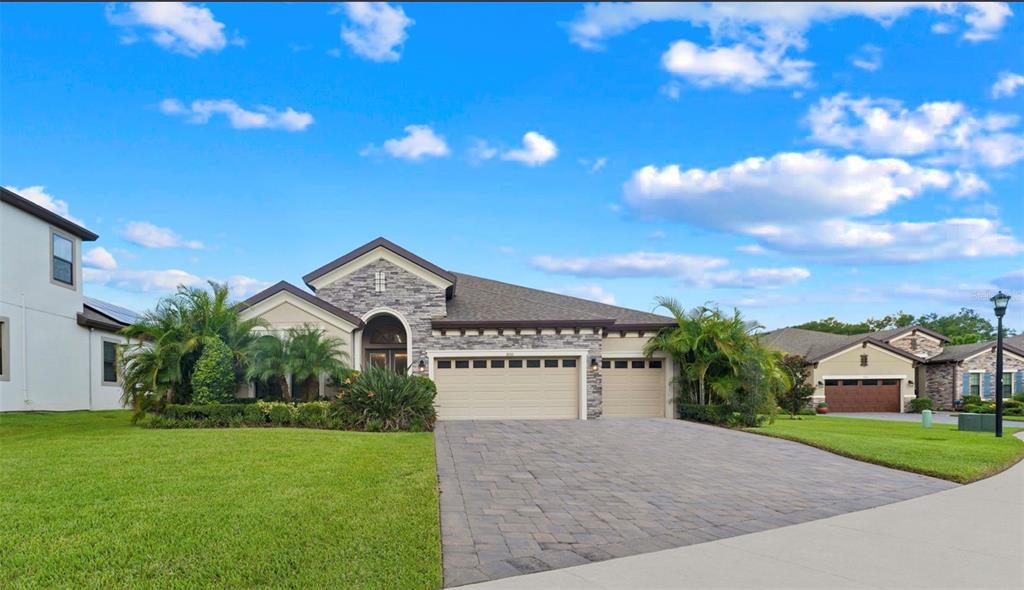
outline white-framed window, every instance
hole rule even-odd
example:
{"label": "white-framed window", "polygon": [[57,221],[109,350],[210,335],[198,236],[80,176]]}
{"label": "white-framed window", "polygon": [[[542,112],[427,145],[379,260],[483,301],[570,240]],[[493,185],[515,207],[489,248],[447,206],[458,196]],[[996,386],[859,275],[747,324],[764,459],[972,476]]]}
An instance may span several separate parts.
{"label": "white-framed window", "polygon": [[975,396],[982,396],[981,385],[981,379],[982,373],[978,372],[970,372],[968,378],[968,395]]}
{"label": "white-framed window", "polygon": [[386,292],[386,272],[382,271],[376,271],[374,279],[374,284],[375,292],[381,293],[382,292]]}
{"label": "white-framed window", "polygon": [[75,287],[75,262],[74,241],[56,231],[51,231],[51,280],[56,284],[71,288]]}
{"label": "white-framed window", "polygon": [[11,373],[10,362],[10,322],[8,318],[4,317],[0,317],[0,381],[9,381]]}
{"label": "white-framed window", "polygon": [[118,343],[111,340],[104,339],[102,342],[102,358],[101,360],[102,380],[105,385],[114,385],[118,383],[119,379],[117,363],[117,349]]}
{"label": "white-framed window", "polygon": [[1013,391],[1013,383],[1015,375],[1013,371],[1009,372],[1004,372],[1002,380],[1002,398],[1008,398],[1012,397]]}

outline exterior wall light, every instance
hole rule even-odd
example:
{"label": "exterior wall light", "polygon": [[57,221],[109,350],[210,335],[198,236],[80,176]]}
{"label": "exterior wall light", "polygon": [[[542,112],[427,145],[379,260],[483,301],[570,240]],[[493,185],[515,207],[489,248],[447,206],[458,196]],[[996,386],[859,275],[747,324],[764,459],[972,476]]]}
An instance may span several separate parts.
{"label": "exterior wall light", "polygon": [[599,372],[600,366],[599,361],[597,357],[591,357],[590,371],[594,373]]}

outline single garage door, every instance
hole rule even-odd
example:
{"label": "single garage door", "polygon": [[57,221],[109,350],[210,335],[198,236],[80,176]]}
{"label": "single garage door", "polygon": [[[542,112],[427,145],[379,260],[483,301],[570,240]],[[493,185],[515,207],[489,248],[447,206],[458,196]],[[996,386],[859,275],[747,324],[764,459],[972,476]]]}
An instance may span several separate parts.
{"label": "single garage door", "polygon": [[545,358],[457,359],[436,359],[435,364],[435,379],[438,391],[436,403],[439,418],[448,420],[463,419],[575,419],[579,417],[579,403],[580,391],[578,358]]}
{"label": "single garage door", "polygon": [[666,387],[664,363],[660,360],[630,359],[602,360],[602,388],[603,392],[602,415],[609,417],[664,417],[666,404]]}
{"label": "single garage door", "polygon": [[830,412],[899,412],[901,397],[900,379],[825,379],[825,394]]}

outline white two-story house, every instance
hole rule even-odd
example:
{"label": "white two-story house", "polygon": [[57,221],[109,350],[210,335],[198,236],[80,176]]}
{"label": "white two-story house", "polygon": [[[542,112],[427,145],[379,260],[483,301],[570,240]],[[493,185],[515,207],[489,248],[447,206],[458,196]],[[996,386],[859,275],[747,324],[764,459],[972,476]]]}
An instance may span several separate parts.
{"label": "white two-story house", "polygon": [[122,407],[115,347],[125,340],[116,332],[135,319],[131,311],[83,296],[82,243],[97,240],[96,234],[6,189],[0,188],[0,346],[0,411],[116,409]]}

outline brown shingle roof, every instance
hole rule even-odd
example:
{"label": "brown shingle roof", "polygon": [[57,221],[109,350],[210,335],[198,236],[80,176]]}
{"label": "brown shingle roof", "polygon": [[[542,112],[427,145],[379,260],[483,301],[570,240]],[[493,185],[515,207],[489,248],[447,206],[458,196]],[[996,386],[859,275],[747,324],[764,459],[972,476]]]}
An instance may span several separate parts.
{"label": "brown shingle roof", "polygon": [[[950,346],[945,347],[942,352],[928,359],[928,363],[957,362],[968,358],[987,349],[992,349],[997,345],[995,340],[976,343]],[[1004,350],[1009,351],[1019,356],[1024,357],[1024,336],[1018,336],[1016,337],[1004,338]]]}
{"label": "brown shingle roof", "polygon": [[[796,328],[784,328],[763,334],[758,337],[765,346],[786,353],[804,356],[807,361],[813,363],[856,345],[864,343],[868,343],[916,362],[922,360],[917,356],[888,344],[885,332],[901,332],[906,330],[880,332],[854,335],[840,335]],[[878,338],[880,333],[884,338]]]}
{"label": "brown shingle roof", "polygon": [[491,326],[495,327],[533,324],[547,322],[560,323],[563,327],[588,325],[610,327],[621,329],[640,328],[655,329],[676,324],[672,318],[655,314],[520,286],[460,273],[454,273],[457,279],[457,289],[447,305],[447,317],[433,320],[434,327]]}
{"label": "brown shingle roof", "polygon": [[257,304],[280,292],[284,291],[301,299],[359,327],[364,325],[362,319],[347,311],[337,307],[332,304],[285,281],[281,281],[252,296],[239,304],[240,308],[244,309]]}

